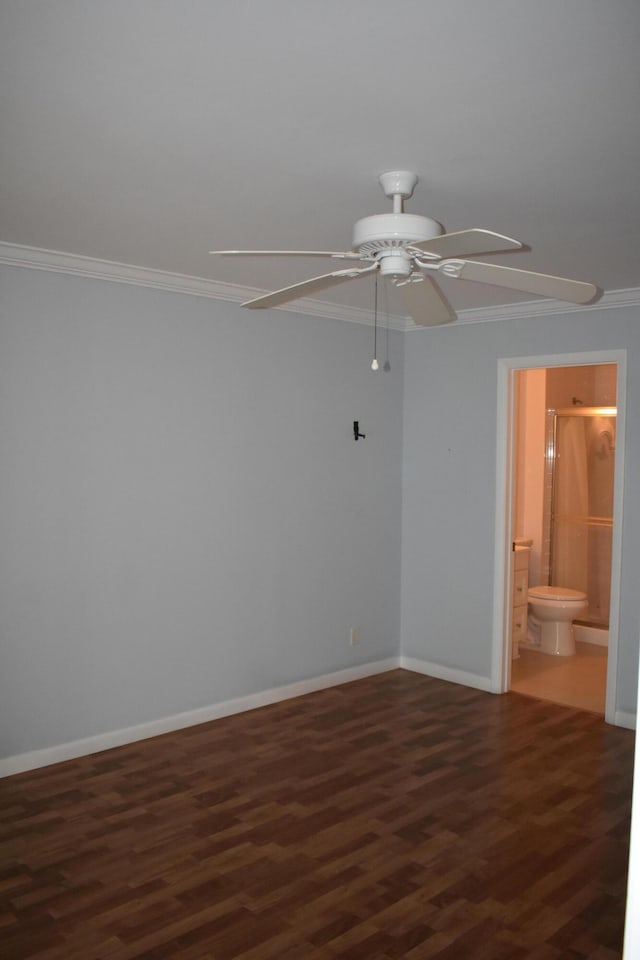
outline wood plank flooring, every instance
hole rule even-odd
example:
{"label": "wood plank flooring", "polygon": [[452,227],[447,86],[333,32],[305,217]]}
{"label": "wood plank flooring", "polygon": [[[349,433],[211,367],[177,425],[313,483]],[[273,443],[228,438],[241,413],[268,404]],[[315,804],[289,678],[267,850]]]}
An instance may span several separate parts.
{"label": "wood plank flooring", "polygon": [[607,725],[596,715],[510,693],[500,697],[399,670],[286,702],[0,781],[0,957],[45,960],[392,960],[558,960],[613,960],[622,954],[634,733]]}

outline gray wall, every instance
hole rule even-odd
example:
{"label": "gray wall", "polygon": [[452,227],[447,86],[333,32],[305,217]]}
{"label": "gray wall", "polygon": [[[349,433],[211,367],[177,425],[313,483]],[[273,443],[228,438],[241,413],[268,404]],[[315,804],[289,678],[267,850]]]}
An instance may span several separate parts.
{"label": "gray wall", "polygon": [[[280,312],[252,313],[229,303],[6,266],[0,271],[0,757],[9,756],[127,727],[397,654],[405,655],[489,678],[491,669],[495,503],[497,359],[617,348],[629,350],[618,711],[635,712],[639,624],[636,571],[640,566],[640,375],[640,327],[631,309],[390,333],[392,372],[370,372],[371,329],[362,326]],[[354,444],[350,428],[358,418],[368,439]],[[349,648],[349,627],[360,627],[362,644]]]}
{"label": "gray wall", "polygon": [[617,349],[627,349],[627,404],[618,699],[616,710],[635,714],[639,628],[637,571],[640,567],[640,426],[640,327],[636,310],[622,308],[606,311],[591,310],[558,316],[451,326],[407,333],[405,340],[405,368],[401,649],[402,654],[488,678],[491,674],[495,520],[497,381],[498,359]]}
{"label": "gray wall", "polygon": [[[368,327],[280,312],[253,313],[231,304],[103,281],[4,267],[0,279],[0,756],[10,756],[141,723],[396,654],[399,648],[403,334],[390,333],[391,373],[369,371],[373,332]],[[359,419],[367,440],[353,443],[352,420]],[[349,627],[360,627],[361,646],[349,647]]]}

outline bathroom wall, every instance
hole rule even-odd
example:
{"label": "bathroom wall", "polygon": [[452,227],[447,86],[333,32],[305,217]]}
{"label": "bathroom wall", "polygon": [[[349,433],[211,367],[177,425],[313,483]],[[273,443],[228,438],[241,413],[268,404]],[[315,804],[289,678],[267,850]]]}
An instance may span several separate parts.
{"label": "bathroom wall", "polygon": [[595,366],[577,366],[550,368],[547,372],[546,382],[547,386],[546,405],[548,409],[568,408],[574,405],[574,399],[578,400],[582,406],[614,406],[616,402],[616,364],[603,364]]}
{"label": "bathroom wall", "polygon": [[[0,758],[34,751],[128,727],[398,654],[399,640],[403,333],[390,332],[390,372],[371,372],[372,330],[366,326],[278,311],[253,313],[233,304],[128,285],[3,266],[0,270],[0,531]],[[353,442],[352,421],[358,419],[367,440]],[[360,628],[360,646],[349,646],[350,627]]]}

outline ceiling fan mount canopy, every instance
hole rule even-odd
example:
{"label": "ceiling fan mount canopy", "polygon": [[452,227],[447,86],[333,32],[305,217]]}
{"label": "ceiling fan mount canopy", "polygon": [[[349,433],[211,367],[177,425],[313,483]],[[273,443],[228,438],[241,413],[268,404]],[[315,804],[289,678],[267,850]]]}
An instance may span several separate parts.
{"label": "ceiling fan mount canopy", "polygon": [[403,200],[412,196],[414,190],[419,178],[413,171],[400,170],[402,171],[391,171],[380,174],[378,180],[382,187],[383,191],[387,197],[399,197]]}
{"label": "ceiling fan mount canopy", "polygon": [[578,304],[585,304],[598,298],[600,292],[594,284],[468,259],[480,255],[522,250],[524,246],[520,241],[489,230],[474,228],[447,234],[441,224],[430,217],[404,213],[404,200],[411,196],[418,181],[417,175],[409,170],[383,172],[378,179],[383,191],[393,202],[393,213],[373,215],[359,219],[354,225],[352,249],[347,251],[287,250],[215,250],[213,254],[235,256],[316,256],[360,262],[345,269],[333,271],[252,299],[242,304],[252,309],[274,307],[376,271],[389,278],[398,291],[407,312],[417,325],[428,326],[455,320],[455,312],[430,274],[488,284]]}

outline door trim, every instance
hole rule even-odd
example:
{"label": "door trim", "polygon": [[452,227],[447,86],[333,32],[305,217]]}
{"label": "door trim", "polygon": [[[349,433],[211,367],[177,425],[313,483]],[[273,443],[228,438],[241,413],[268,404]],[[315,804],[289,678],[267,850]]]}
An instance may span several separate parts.
{"label": "door trim", "polygon": [[627,350],[609,350],[498,359],[497,412],[495,539],[494,544],[494,604],[491,681],[493,693],[503,693],[509,690],[511,667],[510,635],[511,631],[511,567],[512,521],[515,492],[515,373],[522,370],[560,366],[581,366],[617,363],[617,412],[612,551],[610,619],[607,670],[605,720],[610,724],[627,725],[616,712],[622,548],[623,502],[626,405]]}

